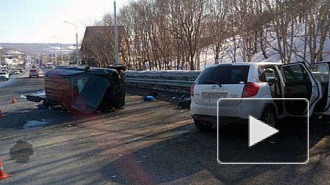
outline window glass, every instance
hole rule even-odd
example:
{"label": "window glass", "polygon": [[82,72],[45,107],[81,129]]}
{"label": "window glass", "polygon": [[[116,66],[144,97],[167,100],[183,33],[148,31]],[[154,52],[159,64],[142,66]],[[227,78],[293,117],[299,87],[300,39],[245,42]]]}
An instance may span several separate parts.
{"label": "window glass", "polygon": [[248,78],[249,66],[243,66],[221,65],[219,66],[211,67],[204,70],[200,77],[198,79],[196,83],[197,84],[235,84],[246,83]]}
{"label": "window glass", "polygon": [[316,79],[320,81],[320,82],[327,83],[329,82],[329,72],[328,65],[326,64],[319,64],[315,65],[312,65],[310,68],[312,72]]}
{"label": "window glass", "polygon": [[88,76],[82,75],[84,76],[77,76],[72,78],[73,88],[73,92],[76,93],[80,94],[84,88],[88,80]]}
{"label": "window glass", "polygon": [[304,67],[300,65],[293,65],[291,66],[286,66],[282,67],[283,69],[282,68],[284,75],[285,79],[287,83],[299,83],[303,82],[310,81],[310,78],[306,70],[306,69],[302,68]]}
{"label": "window glass", "polygon": [[268,82],[270,78],[271,79],[275,79],[276,78],[276,74],[273,68],[264,66],[259,66],[258,71],[258,76],[260,81],[263,82]]}

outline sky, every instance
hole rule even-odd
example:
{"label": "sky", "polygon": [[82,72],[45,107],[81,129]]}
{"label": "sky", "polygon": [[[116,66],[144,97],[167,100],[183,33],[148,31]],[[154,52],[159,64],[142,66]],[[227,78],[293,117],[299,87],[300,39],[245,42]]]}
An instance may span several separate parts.
{"label": "sky", "polygon": [[[82,40],[86,26],[92,25],[96,20],[100,20],[107,13],[113,13],[114,6],[113,5],[113,0],[0,0],[0,43],[76,43],[75,33],[76,35],[76,28],[72,25],[64,23],[64,21],[70,22],[76,24],[78,29],[78,36],[79,40]],[[130,2],[130,0],[117,0],[117,13],[121,7],[122,7]]]}

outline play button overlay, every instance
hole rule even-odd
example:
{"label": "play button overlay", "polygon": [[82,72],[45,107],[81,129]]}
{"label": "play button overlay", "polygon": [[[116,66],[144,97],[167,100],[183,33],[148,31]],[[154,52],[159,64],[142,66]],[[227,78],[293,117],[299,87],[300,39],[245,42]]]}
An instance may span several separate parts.
{"label": "play button overlay", "polygon": [[[290,99],[286,98],[259,98],[223,98],[218,100],[217,113],[217,160],[219,164],[306,164],[309,159],[309,102],[301,98]],[[290,117],[285,115],[291,115]]]}
{"label": "play button overlay", "polygon": [[251,147],[260,142],[279,132],[280,131],[260,121],[252,116],[249,116],[249,147]]}

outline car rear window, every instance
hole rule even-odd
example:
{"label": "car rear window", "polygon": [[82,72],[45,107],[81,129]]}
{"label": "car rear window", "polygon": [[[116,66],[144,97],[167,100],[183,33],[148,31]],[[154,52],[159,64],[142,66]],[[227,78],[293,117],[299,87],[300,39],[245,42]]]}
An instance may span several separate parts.
{"label": "car rear window", "polygon": [[204,70],[198,79],[196,83],[197,84],[216,84],[214,83],[223,84],[235,84],[246,83],[248,78],[249,66],[235,66],[229,65],[227,66],[217,66],[208,68]]}
{"label": "car rear window", "polygon": [[36,70],[30,70],[30,72],[36,72]]}

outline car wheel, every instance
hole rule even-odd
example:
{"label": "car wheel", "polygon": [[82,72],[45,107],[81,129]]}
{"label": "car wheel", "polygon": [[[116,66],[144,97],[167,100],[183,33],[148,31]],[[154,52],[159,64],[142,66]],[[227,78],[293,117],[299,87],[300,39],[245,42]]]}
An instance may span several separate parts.
{"label": "car wheel", "polygon": [[213,125],[207,122],[198,120],[194,120],[194,123],[197,129],[201,132],[207,131],[211,129],[212,126]]}
{"label": "car wheel", "polygon": [[31,76],[28,77],[31,78]]}
{"label": "car wheel", "polygon": [[36,77],[39,78],[39,75]]}
{"label": "car wheel", "polygon": [[261,119],[261,121],[262,121],[270,126],[275,127],[276,125],[276,120],[275,111],[271,108],[267,107],[263,112]]}

